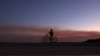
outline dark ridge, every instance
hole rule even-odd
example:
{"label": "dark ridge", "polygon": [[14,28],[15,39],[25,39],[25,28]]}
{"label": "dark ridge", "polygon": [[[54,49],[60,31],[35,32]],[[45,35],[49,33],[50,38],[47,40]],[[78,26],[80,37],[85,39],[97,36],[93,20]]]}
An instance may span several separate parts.
{"label": "dark ridge", "polygon": [[87,43],[100,43],[100,39],[90,39],[83,42]]}

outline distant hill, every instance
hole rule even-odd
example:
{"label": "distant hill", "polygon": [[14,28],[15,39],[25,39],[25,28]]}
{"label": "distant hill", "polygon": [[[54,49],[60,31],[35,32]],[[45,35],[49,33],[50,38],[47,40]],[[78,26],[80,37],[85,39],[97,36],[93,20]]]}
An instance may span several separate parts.
{"label": "distant hill", "polygon": [[100,43],[100,38],[98,39],[90,39],[84,42],[91,43]]}

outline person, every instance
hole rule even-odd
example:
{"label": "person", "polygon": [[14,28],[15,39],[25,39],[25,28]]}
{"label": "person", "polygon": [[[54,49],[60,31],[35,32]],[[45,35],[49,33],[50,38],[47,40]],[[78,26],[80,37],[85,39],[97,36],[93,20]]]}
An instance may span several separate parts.
{"label": "person", "polygon": [[53,29],[50,29],[49,33],[50,37],[51,40],[53,36]]}

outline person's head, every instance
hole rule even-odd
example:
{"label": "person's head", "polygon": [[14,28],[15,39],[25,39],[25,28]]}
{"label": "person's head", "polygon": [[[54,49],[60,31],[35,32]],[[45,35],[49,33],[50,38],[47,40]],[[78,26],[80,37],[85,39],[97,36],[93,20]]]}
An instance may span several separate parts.
{"label": "person's head", "polygon": [[52,31],[53,31],[53,29],[49,29]]}

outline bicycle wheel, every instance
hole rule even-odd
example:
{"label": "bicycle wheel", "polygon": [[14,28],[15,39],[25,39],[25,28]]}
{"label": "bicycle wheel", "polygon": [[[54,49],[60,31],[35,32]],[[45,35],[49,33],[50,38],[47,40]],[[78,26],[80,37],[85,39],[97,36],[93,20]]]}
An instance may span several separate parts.
{"label": "bicycle wheel", "polygon": [[57,38],[55,37],[53,37],[51,41],[52,42],[57,42]]}
{"label": "bicycle wheel", "polygon": [[48,42],[48,38],[46,37],[42,37],[42,41],[43,43]]}

